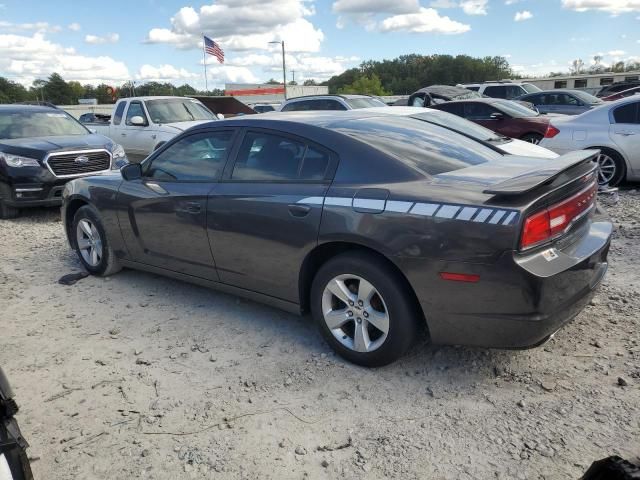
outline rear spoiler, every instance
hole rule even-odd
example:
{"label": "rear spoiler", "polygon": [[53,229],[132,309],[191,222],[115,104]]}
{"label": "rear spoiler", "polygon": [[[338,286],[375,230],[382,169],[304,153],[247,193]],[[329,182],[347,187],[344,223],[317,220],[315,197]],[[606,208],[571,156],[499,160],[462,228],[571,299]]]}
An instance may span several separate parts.
{"label": "rear spoiler", "polygon": [[542,185],[552,181],[564,172],[577,165],[594,160],[600,152],[599,150],[583,150],[570,152],[555,159],[550,159],[546,168],[542,169],[535,169],[528,171],[509,179],[493,185],[483,191],[482,193],[508,196],[524,194]]}

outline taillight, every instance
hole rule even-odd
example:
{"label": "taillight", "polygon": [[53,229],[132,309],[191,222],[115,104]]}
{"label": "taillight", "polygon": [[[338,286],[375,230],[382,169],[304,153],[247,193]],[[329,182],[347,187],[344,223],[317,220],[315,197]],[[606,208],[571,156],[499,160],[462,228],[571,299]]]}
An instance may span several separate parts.
{"label": "taillight", "polygon": [[552,138],[556,136],[556,135],[560,133],[560,130],[550,124],[549,124],[544,135],[544,138]]}
{"label": "taillight", "polygon": [[575,221],[592,208],[596,201],[597,189],[597,182],[590,185],[576,194],[560,202],[528,216],[525,220],[523,228],[520,247],[526,249],[543,243],[563,234],[572,224]]}

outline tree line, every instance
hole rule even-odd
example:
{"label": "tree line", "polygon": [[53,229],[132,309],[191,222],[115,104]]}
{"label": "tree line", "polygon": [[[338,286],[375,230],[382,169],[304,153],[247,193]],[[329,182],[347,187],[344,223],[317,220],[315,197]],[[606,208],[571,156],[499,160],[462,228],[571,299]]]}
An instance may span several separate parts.
{"label": "tree line", "polygon": [[[110,85],[103,83],[96,86],[88,84],[84,85],[76,81],[65,81],[58,73],[53,73],[46,79],[37,79],[28,87],[0,76],[0,103],[12,103],[32,101],[42,101],[52,103],[56,105],[72,105],[77,104],[79,99],[94,98],[101,104],[114,103],[114,98],[108,91]],[[206,91],[200,91],[187,84],[176,86],[167,82],[162,83],[153,81],[140,84],[135,84],[131,82],[126,83],[116,90],[116,99],[125,97],[155,95],[193,96],[206,95],[223,95],[225,91],[217,89]]]}

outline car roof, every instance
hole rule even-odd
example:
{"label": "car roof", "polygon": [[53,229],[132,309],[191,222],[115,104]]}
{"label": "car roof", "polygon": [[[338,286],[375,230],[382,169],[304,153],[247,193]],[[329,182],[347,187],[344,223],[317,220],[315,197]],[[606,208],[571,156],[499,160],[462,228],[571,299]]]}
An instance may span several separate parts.
{"label": "car roof", "polygon": [[196,100],[196,99],[192,97],[170,96],[137,96],[135,97],[131,97],[121,98],[118,100],[141,100],[145,101],[148,100],[162,100],[167,99],[182,100],[180,99]]}
{"label": "car roof", "polygon": [[463,94],[468,93],[468,89],[461,87],[446,85],[430,85],[432,86],[425,87],[413,93],[427,92],[425,93],[434,93],[442,95],[451,96],[455,96]]}
{"label": "car roof", "polygon": [[60,113],[61,110],[54,107],[35,105],[11,104],[5,105],[0,105],[0,111],[3,112],[15,113],[16,112],[53,112]]}
{"label": "car roof", "polygon": [[354,98],[377,98],[370,95],[358,94],[317,94],[313,95],[307,95],[288,99],[284,102],[291,102],[301,100],[303,100],[329,98],[356,99]]}

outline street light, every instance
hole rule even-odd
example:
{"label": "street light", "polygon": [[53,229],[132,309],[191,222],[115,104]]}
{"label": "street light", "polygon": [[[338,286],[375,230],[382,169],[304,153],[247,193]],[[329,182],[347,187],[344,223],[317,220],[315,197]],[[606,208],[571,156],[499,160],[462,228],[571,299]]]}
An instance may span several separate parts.
{"label": "street light", "polygon": [[285,43],[283,39],[281,42],[277,41],[271,41],[267,43],[272,44],[281,44],[282,52],[282,68],[283,72],[284,90],[284,99],[287,100],[287,80],[286,73],[285,52]]}

